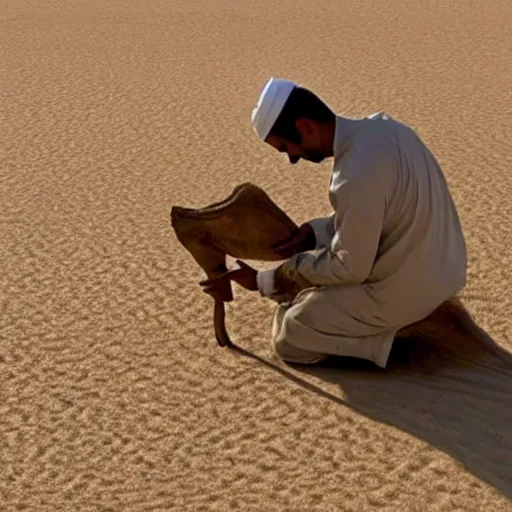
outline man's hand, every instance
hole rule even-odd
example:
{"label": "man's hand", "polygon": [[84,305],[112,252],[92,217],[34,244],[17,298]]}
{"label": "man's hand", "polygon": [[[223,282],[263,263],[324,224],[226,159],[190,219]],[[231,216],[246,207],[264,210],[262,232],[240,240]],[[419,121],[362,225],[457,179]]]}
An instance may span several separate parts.
{"label": "man's hand", "polygon": [[237,264],[241,267],[238,269],[231,270],[216,279],[201,281],[199,284],[203,287],[203,291],[211,296],[215,299],[222,300],[222,296],[223,286],[225,290],[226,281],[232,280],[236,282],[245,289],[252,291],[258,290],[257,279],[257,271],[248,265],[237,259]]}
{"label": "man's hand", "polygon": [[284,259],[287,259],[298,253],[315,249],[316,245],[316,240],[314,232],[310,224],[304,222],[300,227],[298,232],[278,245],[273,247],[276,253]]}

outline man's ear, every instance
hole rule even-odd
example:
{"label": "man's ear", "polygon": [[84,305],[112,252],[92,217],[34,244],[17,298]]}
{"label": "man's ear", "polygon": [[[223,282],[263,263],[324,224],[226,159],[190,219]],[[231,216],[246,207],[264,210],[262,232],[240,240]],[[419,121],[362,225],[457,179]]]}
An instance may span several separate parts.
{"label": "man's ear", "polygon": [[296,120],[295,124],[296,128],[299,132],[302,135],[306,135],[311,136],[315,131],[316,127],[314,123],[314,122],[309,119],[305,118],[301,118]]}

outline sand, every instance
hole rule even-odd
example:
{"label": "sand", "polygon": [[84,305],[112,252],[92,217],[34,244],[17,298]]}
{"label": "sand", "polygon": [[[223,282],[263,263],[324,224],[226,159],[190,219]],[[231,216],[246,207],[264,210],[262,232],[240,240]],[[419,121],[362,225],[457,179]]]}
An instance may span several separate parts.
{"label": "sand", "polygon": [[414,127],[436,154],[446,174],[463,223],[469,249],[469,282],[461,297],[478,322],[500,346],[512,351],[512,138],[511,3],[507,0],[426,1],[188,0],[123,1],[3,0],[0,4],[1,119],[0,370],[0,510],[5,511],[466,511],[512,511],[512,371],[509,367],[484,360],[461,369],[441,347],[415,344],[394,352],[388,371],[344,361],[308,370],[283,364],[274,357],[268,340],[273,303],[236,287],[235,301],[228,305],[228,329],[241,351],[218,348],[213,335],[210,300],[197,285],[204,275],[175,239],[168,220],[172,204],[197,207],[225,198],[237,184],[248,180],[261,186],[298,222],[330,213],[326,186],[332,163],[290,165],[284,156],[259,143],[250,126],[250,114],[263,83],[273,74],[294,79],[316,91],[340,114],[355,118],[383,110]]}

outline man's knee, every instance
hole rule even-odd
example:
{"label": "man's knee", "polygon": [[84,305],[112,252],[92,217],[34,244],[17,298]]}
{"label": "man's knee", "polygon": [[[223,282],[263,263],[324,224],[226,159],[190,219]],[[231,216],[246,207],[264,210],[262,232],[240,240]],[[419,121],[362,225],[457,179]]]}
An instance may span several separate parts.
{"label": "man's knee", "polygon": [[314,364],[322,361],[326,359],[327,355],[322,354],[300,348],[294,344],[293,328],[291,324],[295,321],[293,306],[287,305],[281,305],[276,308],[272,329],[272,340],[274,351],[279,358],[289,363],[308,364]]}
{"label": "man's knee", "polygon": [[318,363],[326,359],[327,356],[299,349],[290,344],[285,340],[274,341],[274,350],[277,356],[284,361],[289,363],[304,364],[313,364]]}

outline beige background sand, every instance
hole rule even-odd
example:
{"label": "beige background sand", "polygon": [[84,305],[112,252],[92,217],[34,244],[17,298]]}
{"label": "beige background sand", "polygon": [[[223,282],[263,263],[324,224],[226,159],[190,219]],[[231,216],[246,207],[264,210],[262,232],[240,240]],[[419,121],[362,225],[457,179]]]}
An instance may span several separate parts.
{"label": "beige background sand", "polygon": [[169,225],[170,205],[202,206],[225,197],[237,183],[249,180],[263,187],[298,222],[329,212],[327,182],[331,164],[290,166],[284,157],[260,144],[248,122],[262,84],[273,74],[295,79],[317,92],[341,114],[356,117],[383,110],[413,126],[434,151],[444,169],[460,211],[470,253],[469,282],[462,297],[479,322],[500,345],[512,350],[512,155],[512,6],[508,0],[423,1],[189,0],[122,1],[4,0],[0,2],[1,123],[0,366],[0,510],[75,511],[366,511],[512,511],[512,372],[490,365],[453,372],[447,355],[418,346],[402,360],[398,354],[387,373],[346,365],[306,372],[277,363],[268,344],[272,303],[236,288],[236,301],[228,306],[228,325],[234,340],[259,359],[217,347],[211,327],[211,303],[196,284],[204,276],[175,239]]}

